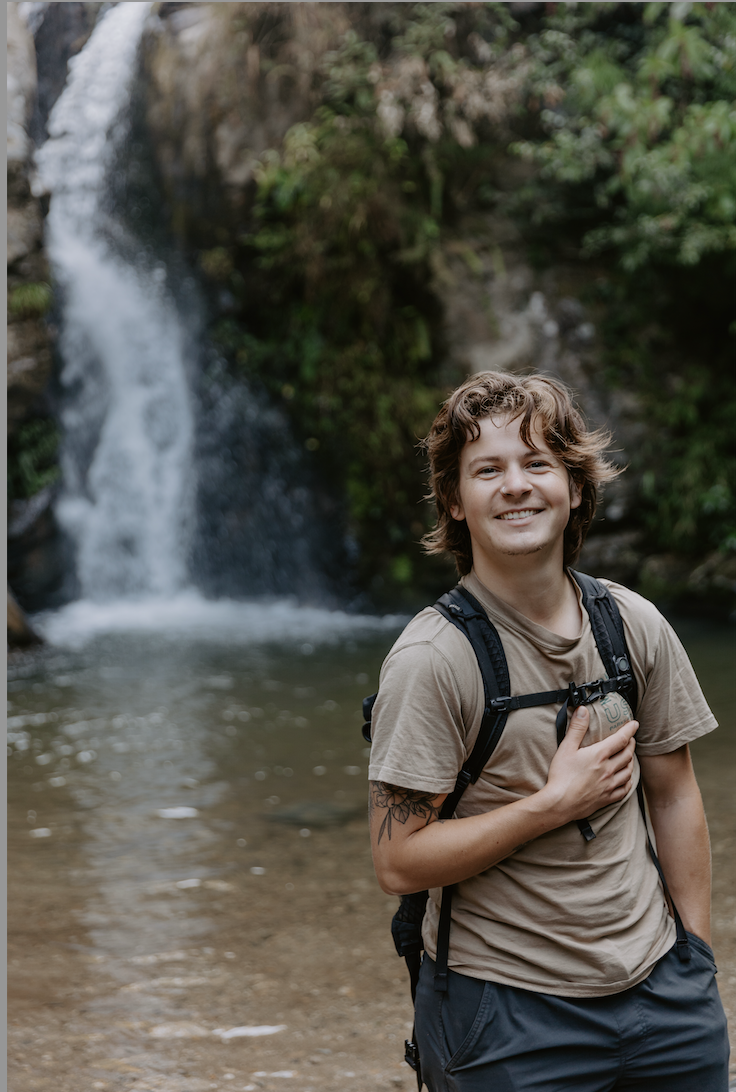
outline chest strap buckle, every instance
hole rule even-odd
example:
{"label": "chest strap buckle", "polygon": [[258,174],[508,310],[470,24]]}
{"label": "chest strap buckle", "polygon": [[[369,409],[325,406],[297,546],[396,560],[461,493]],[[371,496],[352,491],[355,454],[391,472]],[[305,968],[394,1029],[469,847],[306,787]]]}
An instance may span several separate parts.
{"label": "chest strap buckle", "polygon": [[582,705],[590,704],[602,698],[605,693],[603,686],[604,680],[599,680],[590,683],[578,684],[571,682],[568,688],[569,696],[567,700],[571,707],[576,707]]}

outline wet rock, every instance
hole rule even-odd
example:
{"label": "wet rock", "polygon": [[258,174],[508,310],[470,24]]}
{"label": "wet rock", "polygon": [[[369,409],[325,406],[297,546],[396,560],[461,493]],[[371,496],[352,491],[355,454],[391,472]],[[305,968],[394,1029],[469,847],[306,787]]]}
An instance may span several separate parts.
{"label": "wet rock", "polygon": [[41,644],[42,640],[33,629],[9,588],[7,592],[7,638],[9,646],[18,647],[26,647],[36,644]]}
{"label": "wet rock", "polygon": [[19,15],[17,3],[8,3],[7,7],[7,101],[8,105],[7,136],[8,173],[13,176],[24,171],[30,157],[32,148],[27,129],[34,109],[37,84],[36,60],[33,39]]}
{"label": "wet rock", "polygon": [[[50,294],[47,283],[48,273],[42,245],[42,211],[39,199],[32,193],[33,143],[29,135],[29,129],[36,101],[37,83],[36,58],[33,38],[19,14],[19,4],[7,4],[8,29],[7,54],[8,119],[7,123],[8,263],[8,343],[7,400],[8,432],[12,437],[24,421],[35,411],[51,377],[51,351],[48,331],[43,316]],[[18,585],[16,590],[23,600],[22,588]]]}
{"label": "wet rock", "polygon": [[36,319],[12,321],[8,327],[8,369],[7,373],[8,421],[9,434],[14,434],[45,392],[51,375],[52,363],[48,332],[40,320]]}
{"label": "wet rock", "polygon": [[50,111],[61,93],[66,80],[69,60],[81,50],[94,28],[102,3],[48,3],[29,22],[29,28],[33,34],[38,62],[38,83],[36,105],[30,124],[30,133],[36,143],[41,143],[46,137],[46,125]]}
{"label": "wet rock", "polygon": [[53,504],[56,494],[56,485],[49,485],[30,499],[14,501],[10,507],[8,533],[8,577],[23,607],[32,611],[48,605],[61,603],[65,596],[65,545],[53,509]]}
{"label": "wet rock", "polygon": [[40,205],[35,201],[31,201],[19,207],[8,207],[7,235],[7,264],[11,265],[27,255],[40,245],[43,229]]}
{"label": "wet rock", "polygon": [[566,297],[559,300],[555,308],[555,319],[562,334],[568,333],[572,330],[578,328],[583,322],[586,316],[585,309],[578,299]]}

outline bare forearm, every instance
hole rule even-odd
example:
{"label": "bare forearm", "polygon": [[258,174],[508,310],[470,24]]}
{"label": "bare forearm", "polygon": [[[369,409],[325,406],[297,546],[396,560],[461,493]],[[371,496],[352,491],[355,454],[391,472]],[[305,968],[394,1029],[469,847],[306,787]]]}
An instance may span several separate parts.
{"label": "bare forearm", "polygon": [[688,794],[662,807],[650,803],[650,814],[657,844],[657,853],[673,900],[682,918],[685,928],[710,943],[711,864],[708,831],[700,794],[696,788]]}
{"label": "bare forearm", "polygon": [[479,874],[506,858],[522,845],[550,831],[624,798],[630,789],[633,766],[634,734],[638,725],[631,721],[605,740],[585,748],[579,747],[588,727],[589,713],[584,707],[575,711],[567,734],[552,760],[546,785],[536,793],[489,812],[444,822],[438,818],[445,797],[376,782],[371,782],[371,826],[374,864],[381,887],[390,894],[404,894],[430,887],[445,886]]}
{"label": "bare forearm", "polygon": [[414,831],[398,843],[390,846],[374,845],[374,859],[379,882],[387,893],[400,895],[433,887],[446,886],[479,874],[507,857],[523,844],[560,825],[563,820],[547,802],[542,791],[490,812],[464,818],[433,822]]}

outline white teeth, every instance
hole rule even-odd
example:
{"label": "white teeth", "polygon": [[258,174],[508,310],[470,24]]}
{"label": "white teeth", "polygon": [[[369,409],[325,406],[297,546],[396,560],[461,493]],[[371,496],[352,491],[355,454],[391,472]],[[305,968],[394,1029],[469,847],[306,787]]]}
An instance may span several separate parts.
{"label": "white teeth", "polygon": [[515,520],[522,519],[535,514],[537,510],[529,510],[516,511],[503,514],[498,518],[505,520]]}

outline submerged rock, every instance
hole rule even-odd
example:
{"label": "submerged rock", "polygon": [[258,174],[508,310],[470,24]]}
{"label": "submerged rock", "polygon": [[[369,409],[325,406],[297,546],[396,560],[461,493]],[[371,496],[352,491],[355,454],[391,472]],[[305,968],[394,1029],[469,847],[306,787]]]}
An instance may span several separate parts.
{"label": "submerged rock", "polygon": [[266,816],[270,821],[303,828],[312,827],[317,828],[344,824],[361,815],[365,810],[363,806],[340,804],[324,801],[304,801],[289,806],[273,808]]}

